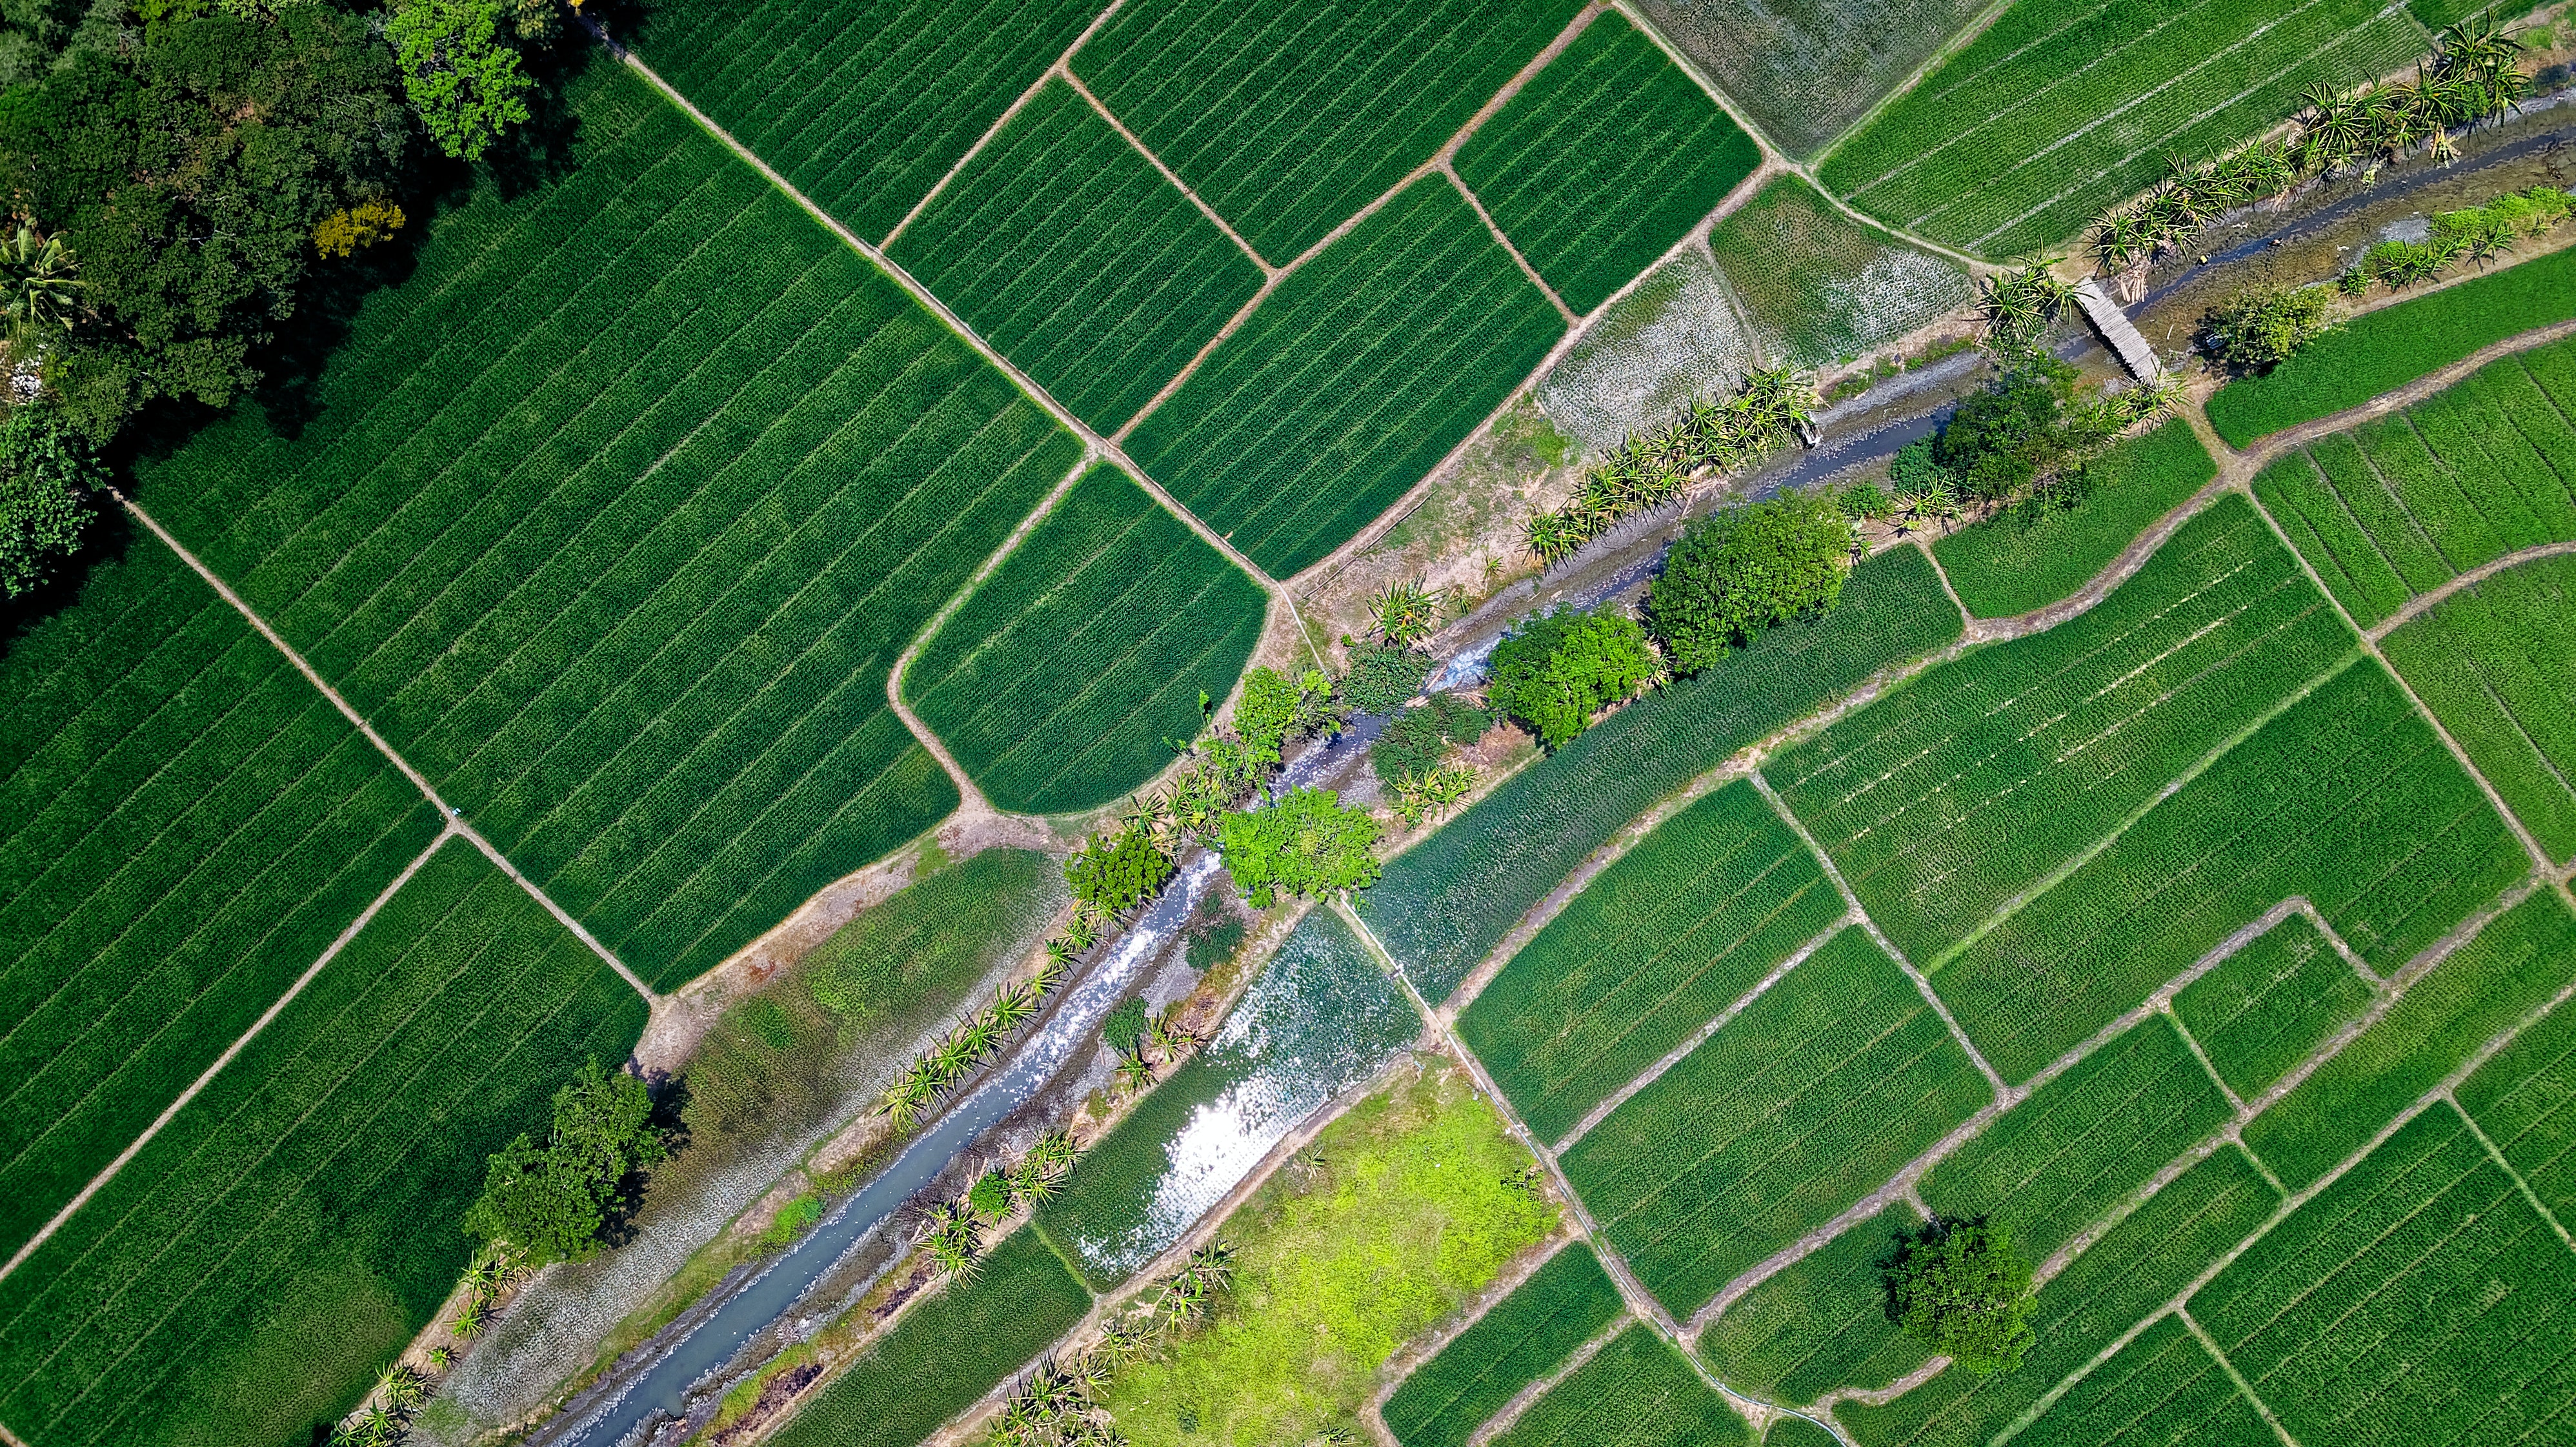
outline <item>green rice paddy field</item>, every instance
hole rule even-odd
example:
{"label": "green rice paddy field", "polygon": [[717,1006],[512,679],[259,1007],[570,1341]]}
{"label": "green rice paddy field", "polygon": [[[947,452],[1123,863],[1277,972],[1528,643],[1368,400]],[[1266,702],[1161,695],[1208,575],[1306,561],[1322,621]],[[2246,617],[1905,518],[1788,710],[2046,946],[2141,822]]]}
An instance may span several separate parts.
{"label": "green rice paddy field", "polygon": [[2085,467],[2086,496],[2071,508],[2035,501],[2008,510],[1992,519],[1942,536],[1932,547],[1944,573],[1970,613],[1983,619],[2017,616],[2071,597],[2113,562],[2141,533],[2196,494],[2216,476],[2217,464],[2184,420],[2174,419],[2139,437],[2121,442]]}
{"label": "green rice paddy field", "polygon": [[1771,141],[1797,159],[1810,158],[1907,79],[1987,7],[1970,0],[1638,0],[1637,8],[1756,122]]}
{"label": "green rice paddy field", "polygon": [[2563,704],[2576,696],[2576,658],[2561,644],[2576,633],[2576,558],[2560,554],[2511,567],[2449,596],[2382,640],[2391,662],[2554,860],[2565,861],[2576,851],[2576,723]]}
{"label": "green rice paddy field", "polygon": [[1627,1329],[1537,1401],[1509,1430],[1491,1440],[1503,1447],[1729,1447],[1754,1440],[1743,1419],[1697,1377],[1677,1348],[1641,1324]]}
{"label": "green rice paddy field", "polygon": [[1965,269],[1953,260],[1903,244],[1848,218],[1798,175],[1778,176],[1710,229],[1709,248],[1773,363],[1812,368],[1865,355],[1970,304],[1976,291]]}
{"label": "green rice paddy field", "polygon": [[1622,1315],[1626,1306],[1593,1252],[1581,1243],[1565,1245],[1523,1283],[1410,1374],[1380,1410],[1390,1429],[1405,1447],[1462,1447],[1476,1429],[1528,1385],[1546,1375]]}
{"label": "green rice paddy field", "polygon": [[473,1244],[455,1225],[481,1185],[484,1158],[522,1131],[543,1126],[551,1093],[588,1058],[611,1066],[627,1057],[644,1025],[645,1003],[597,957],[464,839],[452,837],[264,1031],[0,1289],[0,1417],[26,1441],[53,1444],[303,1440],[339,1417],[448,1296]]}

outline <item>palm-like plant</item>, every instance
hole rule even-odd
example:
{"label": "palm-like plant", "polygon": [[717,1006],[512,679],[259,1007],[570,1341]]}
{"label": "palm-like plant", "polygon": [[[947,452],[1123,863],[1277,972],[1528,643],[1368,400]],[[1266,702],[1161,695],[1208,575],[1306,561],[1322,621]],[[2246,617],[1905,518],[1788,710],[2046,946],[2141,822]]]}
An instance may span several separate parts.
{"label": "palm-like plant", "polygon": [[427,1396],[427,1384],[417,1371],[400,1363],[386,1369],[377,1380],[375,1394],[395,1412],[409,1412],[420,1406]]}
{"label": "palm-like plant", "polygon": [[1153,1082],[1152,1070],[1137,1047],[1131,1046],[1119,1053],[1115,1077],[1121,1088],[1131,1093],[1143,1090]]}
{"label": "palm-like plant", "polygon": [[986,1013],[986,1018],[998,1032],[1006,1033],[1015,1030],[1033,1018],[1039,1009],[1038,995],[1028,985],[1013,983],[997,990]]}
{"label": "palm-like plant", "polygon": [[1533,514],[1525,524],[1524,535],[1527,546],[1540,560],[1543,566],[1552,566],[1571,555],[1583,540],[1566,515],[1555,511],[1542,511]]}
{"label": "palm-like plant", "polygon": [[2357,88],[2336,89],[2321,82],[2311,86],[2302,97],[2304,109],[2301,118],[2301,156],[2303,168],[2330,176],[2335,168],[2350,161],[2365,146],[2369,133],[2364,117],[2364,92]]}
{"label": "palm-like plant", "polygon": [[32,225],[22,219],[12,234],[0,235],[0,319],[13,333],[58,327],[68,332],[86,284],[77,278],[78,262],[59,236],[41,238]]}
{"label": "palm-like plant", "polygon": [[1441,593],[1425,588],[1419,579],[1390,583],[1371,596],[1368,602],[1372,628],[1387,644],[1409,648],[1427,638],[1437,628],[1443,600]]}

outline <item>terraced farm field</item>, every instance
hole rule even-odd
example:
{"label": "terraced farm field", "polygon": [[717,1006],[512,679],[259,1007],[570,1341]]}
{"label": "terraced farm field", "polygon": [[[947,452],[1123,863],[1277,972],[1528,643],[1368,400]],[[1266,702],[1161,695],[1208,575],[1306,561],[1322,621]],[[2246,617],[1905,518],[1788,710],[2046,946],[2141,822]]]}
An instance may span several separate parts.
{"label": "terraced farm field", "polygon": [[1946,577],[1972,615],[1985,618],[2015,617],[2072,596],[2114,561],[2146,529],[2195,495],[2216,476],[2217,464],[2186,422],[2175,418],[2139,438],[2124,441],[2084,467],[2089,494],[2071,508],[2031,502],[1940,538],[1932,547]]}
{"label": "terraced farm field", "polygon": [[1170,763],[1169,739],[1192,737],[1201,725],[1200,694],[1220,700],[1230,693],[1260,634],[1269,599],[1261,587],[1121,472],[1106,465],[1092,470],[938,629],[904,673],[905,696],[998,808],[1043,813],[1091,808],[1126,794]]}
{"label": "terraced farm field", "polygon": [[1717,1393],[1703,1384],[1677,1349],[1644,1325],[1631,1327],[1545,1394],[1506,1431],[1490,1440],[1502,1447],[1726,1447],[1754,1441],[1745,1423]]}
{"label": "terraced farm field", "polygon": [[2215,1075],[2241,1097],[2253,1098],[2276,1083],[2340,1026],[2357,1017],[2376,999],[2377,979],[2348,963],[2306,915],[2292,913],[2174,995],[2174,1015],[2206,1052]]}
{"label": "terraced farm field", "polygon": [[13,1253],[128,1144],[285,991],[438,834],[438,818],[419,792],[214,591],[155,539],[130,536],[120,556],[91,564],[74,600],[10,640],[0,658],[0,1020],[0,1058],[9,1085],[0,1094],[0,1246]]}
{"label": "terraced farm field", "polygon": [[641,975],[666,987],[696,976],[834,880],[924,830],[955,807],[956,792],[890,709],[885,674],[910,638],[1079,459],[1077,444],[931,316],[623,68],[601,59],[571,82],[580,135],[564,180],[508,198],[486,188],[432,227],[409,280],[372,296],[313,388],[312,415],[290,436],[255,408],[229,414],[172,457],[138,467],[143,501],[239,591],[492,841]]}
{"label": "terraced farm field", "polygon": [[1601,14],[1462,146],[1455,160],[1457,172],[1524,256],[1573,311],[1587,314],[1665,253],[1761,163],[1754,141],[1651,41],[1614,10]]}
{"label": "terraced farm field", "polygon": [[2576,695],[2576,662],[2562,642],[2576,633],[2576,557],[2561,555],[2511,567],[2444,599],[2382,640],[2388,658],[2554,861],[2576,856],[2576,723],[2563,705]]}
{"label": "terraced farm field", "polygon": [[1710,229],[1709,246],[1774,364],[1815,367],[1866,355],[1971,303],[1975,289],[1964,267],[1951,260],[1897,242],[1846,217],[1798,175],[1780,175]]}
{"label": "terraced farm field", "polygon": [[1932,1353],[1886,1319],[1882,1264],[1895,1254],[1900,1238],[1924,1224],[1911,1206],[1901,1203],[1850,1229],[1762,1281],[1732,1303],[1702,1332],[1696,1348],[1713,1371],[1736,1388],[1791,1403],[1811,1402],[1837,1386],[1882,1388],[1926,1363]]}
{"label": "terraced farm field", "polygon": [[1638,0],[1638,10],[1758,124],[1769,139],[1794,157],[1807,160],[1907,78],[1985,8],[1973,0],[1660,0]]}
{"label": "terraced farm field", "polygon": [[1591,1249],[1577,1243],[1565,1246],[1503,1300],[1414,1371],[1382,1407],[1384,1419],[1403,1447],[1463,1447],[1473,1432],[1529,1384],[1540,1379],[1624,1313],[1625,1304]]}
{"label": "terraced farm field", "polygon": [[2576,1211],[2576,1010],[2561,1004],[2462,1082],[2455,1095],[2461,1108],[2496,1145],[2505,1162],[2531,1187],[2537,1199],[2563,1222]]}
{"label": "terraced farm field", "polygon": [[623,1061],[644,1026],[644,1002],[596,956],[466,841],[452,836],[303,992],[0,1289],[0,1418],[27,1441],[59,1444],[301,1440],[346,1409],[448,1296],[473,1244],[455,1225],[481,1186],[484,1158],[519,1132],[544,1125],[550,1094],[586,1060]]}
{"label": "terraced farm field", "polygon": [[2371,0],[2165,0],[2153,4],[2018,0],[1987,28],[1833,148],[1818,170],[1823,183],[1868,213],[1900,228],[1989,257],[2004,258],[2063,242],[2107,207],[2143,190],[2166,172],[2166,156],[2215,154],[2269,130],[2296,109],[2307,86],[2393,72],[2429,48],[2429,33],[2402,10]]}
{"label": "terraced farm field", "polygon": [[2279,1440],[2254,1406],[2235,1386],[2222,1366],[2176,1316],[2163,1317],[2084,1376],[2016,1440],[2059,1447],[2118,1447],[2187,1442],[2209,1447],[2275,1447]]}

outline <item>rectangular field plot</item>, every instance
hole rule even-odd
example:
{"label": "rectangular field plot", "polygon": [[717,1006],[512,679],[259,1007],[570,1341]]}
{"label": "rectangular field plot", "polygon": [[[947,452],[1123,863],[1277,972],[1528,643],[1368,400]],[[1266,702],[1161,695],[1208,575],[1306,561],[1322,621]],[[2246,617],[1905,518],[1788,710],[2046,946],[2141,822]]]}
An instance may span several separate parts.
{"label": "rectangular field plot", "polygon": [[2165,173],[2167,156],[2213,154],[2267,131],[2297,108],[2306,86],[2387,72],[2414,58],[2429,44],[2426,32],[2402,12],[2372,0],[2160,0],[2150,4],[2019,0],[1971,43],[1942,61],[1912,89],[1836,145],[1819,170],[1824,182],[1863,209],[1900,227],[1995,258],[2064,241],[2107,207],[2146,188]]}
{"label": "rectangular field plot", "polygon": [[2033,1325],[2037,1336],[2020,1369],[1983,1378],[1952,1367],[1880,1408],[1848,1401],[1835,1408],[1838,1418],[1861,1447],[1981,1447],[2138,1322],[2163,1308],[2198,1275],[2271,1217],[2280,1199],[2241,1152],[2223,1146],[2141,1205],[2040,1289]]}
{"label": "rectangular field plot", "polygon": [[2553,893],[2544,889],[2489,924],[2469,943],[2417,980],[2379,1020],[2244,1129],[2245,1143],[2295,1188],[2324,1175],[2494,1038],[2546,1003],[2576,976],[2576,919]]}
{"label": "rectangular field plot", "polygon": [[1555,1141],[1605,1098],[1655,1063],[1845,913],[1842,901],[1808,851],[1749,782],[1728,784],[1662,824],[1595,878],[1508,963],[1460,1017],[1459,1030],[1540,1141]]}
{"label": "rectangular field plot", "polygon": [[2191,520],[2099,606],[2050,629],[1963,655],[1780,755],[1765,771],[1896,945],[1926,969],[1998,908],[2107,835],[2215,747],[2350,652],[2350,634],[2248,505],[2228,498]]}
{"label": "rectangular field plot", "polygon": [[2576,1008],[2563,1004],[2529,1027],[2457,1089],[2457,1101],[2562,1225],[2576,1218]]}
{"label": "rectangular field plot", "polygon": [[1532,1382],[1540,1379],[1624,1313],[1625,1302],[1589,1247],[1578,1241],[1563,1247],[1513,1292],[1413,1371],[1380,1409],[1384,1421],[1404,1447],[1463,1447],[1472,1433]]}
{"label": "rectangular field plot", "polygon": [[1669,685],[1613,715],[1558,752],[1523,770],[1420,844],[1395,858],[1361,906],[1373,929],[1430,1000],[1440,1001],[1564,876],[1660,797],[1888,665],[1934,651],[1959,637],[1961,621],[1928,561],[1913,549],[1895,549],[1854,568],[1836,611],[1778,627],[1698,676]]}
{"label": "rectangular field plot", "polygon": [[569,83],[580,137],[563,179],[507,198],[487,187],[431,224],[410,278],[372,295],[310,392],[311,410],[294,436],[244,408],[141,472],[145,501],[239,590],[500,848],[642,976],[668,988],[718,962],[828,883],[925,830],[955,805],[955,789],[890,708],[885,674],[912,636],[1079,459],[1079,445],[944,326],[622,67],[600,58]]}
{"label": "rectangular field plot", "polygon": [[1147,403],[1262,284],[1262,270],[1066,83],[1051,80],[987,147],[974,156],[886,253],[1066,407],[1104,433],[1113,432]]}
{"label": "rectangular field plot", "polygon": [[2168,1447],[2186,1442],[2194,1447],[2278,1447],[2279,1438],[2180,1318],[2168,1315],[2088,1373],[2013,1442],[2031,1447]]}
{"label": "rectangular field plot", "polygon": [[1676,1317],[1687,1317],[1739,1273],[1839,1213],[1993,1099],[1989,1086],[1898,966],[1857,927],[1845,930],[1645,1090],[1630,1098],[1562,1155],[1566,1175],[1645,1285]]}
{"label": "rectangular field plot", "polygon": [[1742,1418],[1698,1378],[1677,1348],[1643,1324],[1629,1328],[1535,1403],[1509,1429],[1490,1440],[1498,1447],[1737,1447],[1751,1447],[1753,1436]]}
{"label": "rectangular field plot", "polygon": [[1514,245],[1574,312],[1588,313],[1659,258],[1761,163],[1760,149],[1742,129],[1651,41],[1614,10],[1600,15],[1460,148],[1454,167]]}
{"label": "rectangular field plot", "polygon": [[2037,1090],[1924,1175],[1918,1192],[1935,1213],[1955,1217],[1990,1216],[2010,1227],[2033,1260],[2053,1252],[2231,1117],[2231,1107],[2168,1020],[2152,1016]]}
{"label": "rectangular field plot", "polygon": [[844,0],[807,7],[739,6],[712,0],[668,0],[645,11],[631,43],[656,72],[804,194],[865,239],[880,242],[1079,36],[1101,8],[1097,0]]}
{"label": "rectangular field plot", "polygon": [[1971,303],[1975,290],[1964,268],[1948,259],[1895,242],[1834,209],[1803,177],[1781,174],[1712,228],[1708,246],[1774,362],[1811,368],[1862,356]]}
{"label": "rectangular field plot", "polygon": [[2189,1308],[2292,1436],[2306,1447],[2359,1447],[2392,1442],[2563,1442],[2576,1422],[2576,1255],[2571,1253],[2488,1157],[2452,1108],[2438,1102],[2253,1246],[2192,1298]]}
{"label": "rectangular field plot", "polygon": [[1353,0],[1307,0],[1294,6],[1252,8],[1210,0],[1153,0],[1121,7],[1074,59],[1073,69],[1118,118],[1274,265],[1285,265],[1428,159],[1576,16],[1577,0],[1438,0],[1397,8]]}
{"label": "rectangular field plot", "polygon": [[15,1252],[267,1009],[438,834],[436,811],[278,652],[176,556],[148,535],[128,535],[119,554],[90,559],[73,600],[9,639],[0,655],[0,1022],[0,1253]]}
{"label": "rectangular field plot", "polygon": [[2566,643],[2576,632],[2576,556],[2560,555],[2518,564],[2450,596],[2388,635],[2382,642],[2389,659],[2554,861],[2576,857],[2576,719],[2566,705],[2576,697],[2576,654]]}
{"label": "rectangular field plot", "polygon": [[1838,1386],[1879,1390],[1922,1365],[1932,1354],[1927,1346],[1906,1334],[1886,1316],[1883,1264],[1897,1253],[1901,1237],[1923,1224],[1910,1206],[1900,1203],[1872,1220],[1854,1227],[1750,1289],[1702,1332],[1696,1348],[1715,1374],[1732,1386],[1780,1402],[1811,1403]]}
{"label": "rectangular field plot", "polygon": [[2110,844],[1934,973],[1932,983],[2005,1078],[2025,1079],[2285,899],[2302,896],[2381,975],[2389,974],[2528,871],[2528,859],[2488,802],[2376,663],[2363,659],[2317,687],[2150,811]]}
{"label": "rectangular field plot", "polygon": [[800,1408],[771,1440],[783,1447],[912,1447],[1006,1378],[1026,1366],[1091,1309],[1091,1295],[1035,1230],[1022,1229],[995,1246],[973,1279],[951,1280],[911,1307],[893,1327]]}
{"label": "rectangular field plot", "polygon": [[940,627],[905,670],[905,698],[999,808],[1048,814],[1095,807],[1132,790],[1171,763],[1166,739],[1191,737],[1202,724],[1198,697],[1224,698],[1232,689],[1264,626],[1267,596],[1259,585],[1117,469],[1094,468]]}
{"label": "rectangular field plot", "polygon": [[2072,596],[2121,555],[2131,541],[2214,479],[2217,464],[2187,422],[2176,418],[2086,464],[2084,478],[2091,492],[2072,508],[2036,500],[2014,507],[1990,520],[1941,537],[1932,545],[1936,558],[1971,615],[1987,618],[2015,617]]}
{"label": "rectangular field plot", "polygon": [[1286,279],[1164,404],[1146,416],[1126,445],[1138,465],[1272,577],[1286,578],[1326,556],[1402,496],[1522,381],[1562,333],[1558,316],[1444,176],[1426,176]]}
{"label": "rectangular field plot", "polygon": [[2173,1000],[2174,1013],[2200,1044],[2220,1077],[2241,1097],[2251,1099],[2285,1075],[2341,1025],[2367,1009],[2376,993],[2305,915],[2293,913],[2177,993]]}
{"label": "rectangular field plot", "polygon": [[1809,158],[1898,86],[1986,7],[1969,0],[1656,0],[1639,0],[1638,9],[1756,122],[1769,139],[1796,158]]}
{"label": "rectangular field plot", "polygon": [[25,1441],[48,1443],[305,1443],[354,1405],[449,1295],[472,1245],[458,1224],[484,1181],[485,1157],[524,1130],[544,1128],[550,1096],[589,1058],[614,1068],[639,1039],[646,1006],[605,964],[466,841],[452,837],[286,1009],[0,1289],[0,1418]]}

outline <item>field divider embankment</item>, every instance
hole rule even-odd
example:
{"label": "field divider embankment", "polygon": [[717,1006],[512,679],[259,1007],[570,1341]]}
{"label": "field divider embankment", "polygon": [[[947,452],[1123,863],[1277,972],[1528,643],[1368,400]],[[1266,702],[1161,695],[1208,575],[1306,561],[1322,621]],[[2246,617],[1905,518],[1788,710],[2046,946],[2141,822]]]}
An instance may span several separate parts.
{"label": "field divider embankment", "polygon": [[387,742],[380,733],[230,586],[121,490],[109,490],[123,507],[175,553],[283,655],[386,759],[393,763],[438,810],[448,830],[467,839],[600,958],[653,1007],[660,1005],[660,997],[587,929],[463,818],[460,811],[442,798],[425,776]]}
{"label": "field divider embankment", "polygon": [[7,1278],[98,1193],[290,1005],[450,838],[462,836],[465,832],[451,816],[436,837],[379,892],[322,952],[317,959],[136,1137],[0,1267],[0,1280]]}
{"label": "field divider embankment", "polygon": [[1561,1363],[1523,1387],[1469,1434],[1463,1447],[1482,1447],[1510,1430],[1537,1401],[1586,1366],[1598,1353],[1637,1322],[1624,1312],[1592,1337],[1577,1345]]}
{"label": "field divider embankment", "polygon": [[[2435,369],[2352,407],[2262,435],[2239,448],[2230,444],[2212,427],[2197,428],[2218,457],[2243,459],[2254,471],[2286,452],[2429,398],[2493,362],[2576,336],[2576,319],[2536,327],[2489,345],[2457,361]],[[2482,271],[2457,273],[2426,288],[2392,295],[2357,315],[2365,315],[2494,273]]]}
{"label": "field divider embankment", "polygon": [[2576,1251],[2576,1240],[2551,1209],[2542,1201],[2521,1172],[2510,1163],[2497,1145],[2470,1113],[2457,1099],[2455,1086],[2442,1097],[2462,1118],[2489,1158],[2511,1181],[2530,1206],[2571,1251]]}
{"label": "field divider embankment", "polygon": [[2455,594],[2520,565],[2576,552],[2576,540],[2564,540],[2534,546],[2511,553],[2461,573],[2430,591],[2417,595],[2388,618],[2365,631],[2364,637],[2375,644],[2400,627]]}
{"label": "field divider embankment", "polygon": [[2269,1404],[2257,1394],[2251,1381],[2246,1378],[2221,1346],[2189,1312],[2187,1306],[2177,1305],[2174,1309],[2175,1318],[2210,1355],[2241,1394],[2286,1447],[2299,1447]]}
{"label": "field divider embankment", "polygon": [[1580,325],[1581,319],[1528,260],[1491,215],[1481,200],[1457,172],[1453,163],[1444,160],[1437,168],[1473,210],[1497,244],[1501,246],[1528,279],[1544,296],[1569,328]]}
{"label": "field divider embankment", "polygon": [[1061,78],[1098,116],[1114,130],[1174,188],[1263,272],[1265,279],[1276,276],[1283,268],[1267,260],[1210,204],[1105,105],[1071,68],[1072,50],[1051,71],[1049,76]]}
{"label": "field divider embankment", "polygon": [[2180,1017],[2168,999],[2154,1012],[2162,1016],[2180,1039],[2228,1104],[2232,1117],[2242,1118],[2245,1103],[2240,1094],[2225,1080],[2203,1045]]}

